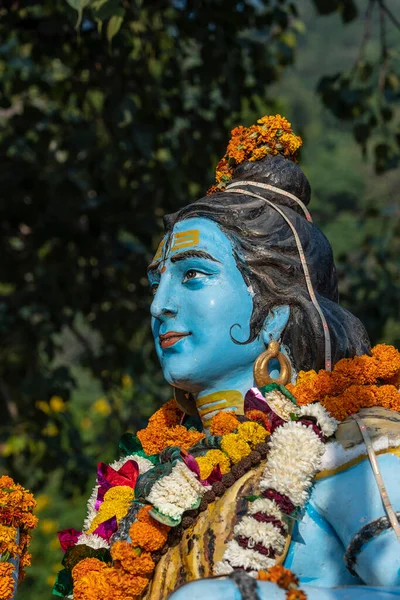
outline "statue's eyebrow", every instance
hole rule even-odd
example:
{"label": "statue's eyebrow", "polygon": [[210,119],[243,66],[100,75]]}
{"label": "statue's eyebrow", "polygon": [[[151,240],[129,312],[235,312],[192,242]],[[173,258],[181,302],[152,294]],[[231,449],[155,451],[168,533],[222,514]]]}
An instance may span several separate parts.
{"label": "statue's eyebrow", "polygon": [[187,250],[189,251],[182,252],[171,257],[171,262],[173,263],[187,259],[192,258],[200,258],[210,260],[214,262],[221,263],[218,260],[208,253],[204,251],[200,250]]}
{"label": "statue's eyebrow", "polygon": [[[214,262],[221,263],[218,260],[208,253],[204,251],[200,250],[187,250],[189,251],[182,252],[171,257],[171,262],[174,263],[187,259],[192,258],[200,258],[210,260]],[[154,261],[148,266],[147,270],[149,274],[157,271],[162,261]]]}
{"label": "statue's eyebrow", "polygon": [[153,273],[157,271],[161,263],[161,261],[154,261],[148,266],[147,270],[148,274]]}

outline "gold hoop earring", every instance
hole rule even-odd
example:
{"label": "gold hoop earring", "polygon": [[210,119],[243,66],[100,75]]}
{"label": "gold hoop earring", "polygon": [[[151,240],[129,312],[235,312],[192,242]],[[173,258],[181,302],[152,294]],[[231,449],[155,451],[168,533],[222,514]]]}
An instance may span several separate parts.
{"label": "gold hoop earring", "polygon": [[[268,346],[267,350],[258,356],[254,364],[253,373],[254,371],[254,378],[256,385],[260,388],[272,383],[275,383],[285,385],[291,380],[291,366],[288,359],[280,350],[280,344],[275,341],[271,341]],[[268,373],[268,362],[275,357],[279,361],[280,369],[279,377],[276,379],[271,378]]]}
{"label": "gold hoop earring", "polygon": [[194,416],[198,414],[196,405],[194,397],[190,393],[178,388],[173,386],[174,394],[174,398],[180,409],[187,414],[191,416]]}

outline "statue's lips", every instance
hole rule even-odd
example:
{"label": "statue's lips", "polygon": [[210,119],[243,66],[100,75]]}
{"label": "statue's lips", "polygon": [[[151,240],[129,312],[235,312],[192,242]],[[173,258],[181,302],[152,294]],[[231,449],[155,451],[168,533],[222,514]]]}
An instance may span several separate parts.
{"label": "statue's lips", "polygon": [[168,348],[176,343],[181,339],[190,335],[190,333],[186,333],[171,331],[164,334],[159,334],[160,345],[162,349]]}

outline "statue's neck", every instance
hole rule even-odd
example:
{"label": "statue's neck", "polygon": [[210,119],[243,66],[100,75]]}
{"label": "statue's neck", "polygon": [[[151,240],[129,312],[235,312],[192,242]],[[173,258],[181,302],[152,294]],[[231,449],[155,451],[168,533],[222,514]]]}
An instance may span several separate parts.
{"label": "statue's neck", "polygon": [[196,405],[205,430],[209,430],[211,418],[220,411],[231,411],[239,415],[244,415],[244,398],[247,392],[254,384],[252,369],[246,372],[244,371],[236,373],[225,380],[209,386],[198,393],[196,397]]}
{"label": "statue's neck", "polygon": [[212,417],[221,411],[231,411],[236,413],[234,414],[244,415],[244,396],[239,390],[221,390],[215,392],[197,397],[196,401],[196,405],[204,427],[208,431]]}

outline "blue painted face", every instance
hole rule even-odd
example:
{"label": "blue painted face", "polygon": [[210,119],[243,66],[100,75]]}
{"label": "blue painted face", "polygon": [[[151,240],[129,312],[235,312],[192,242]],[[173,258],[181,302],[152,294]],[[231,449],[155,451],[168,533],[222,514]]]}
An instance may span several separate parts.
{"label": "blue painted face", "polygon": [[264,339],[262,335],[252,342],[244,345],[237,344],[232,340],[245,341],[249,336],[249,325],[253,307],[252,296],[236,264],[230,240],[213,221],[203,218],[192,218],[178,222],[175,226],[170,239],[164,239],[149,271],[149,280],[155,297],[151,306],[152,328],[156,349],[166,380],[171,384],[194,393],[209,389],[211,385],[228,389],[239,389],[238,381],[247,373],[251,373],[255,359],[265,348]]}

